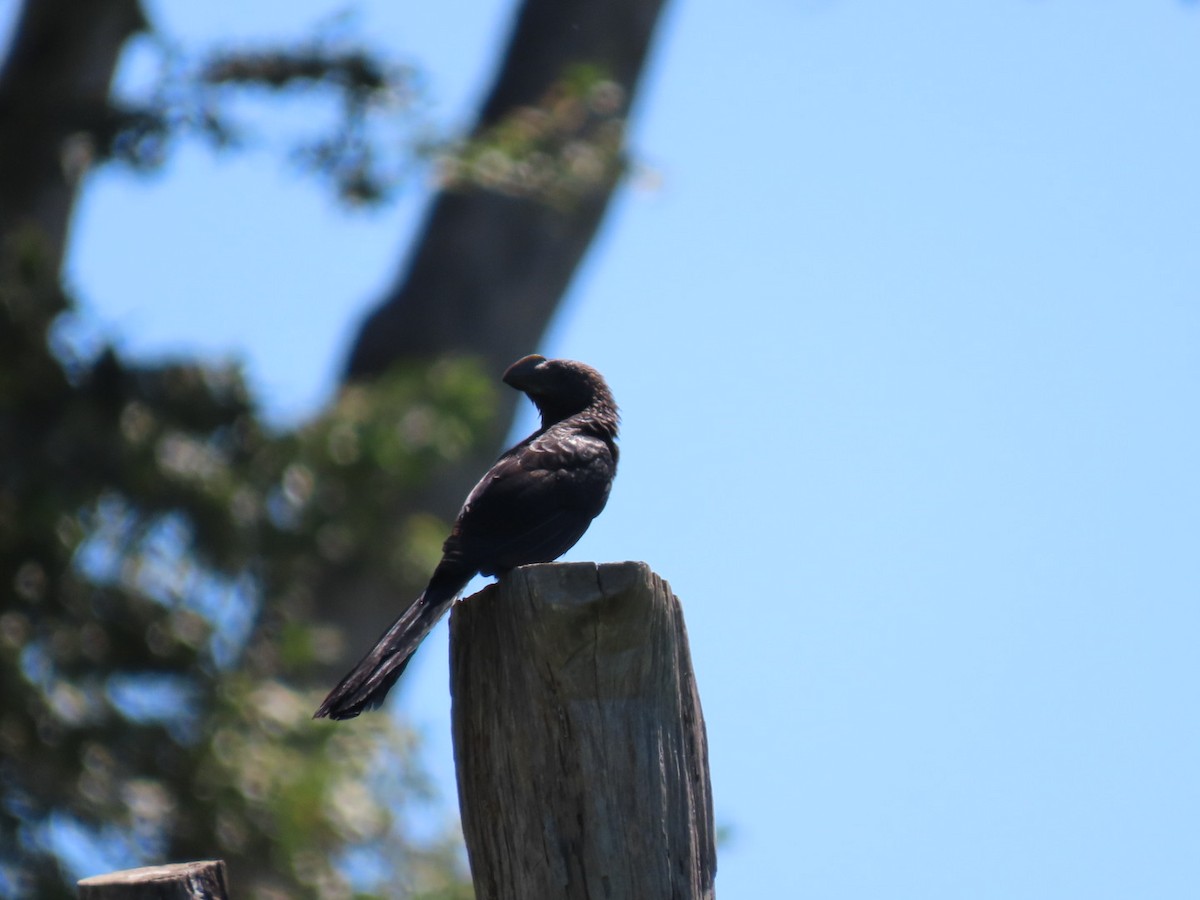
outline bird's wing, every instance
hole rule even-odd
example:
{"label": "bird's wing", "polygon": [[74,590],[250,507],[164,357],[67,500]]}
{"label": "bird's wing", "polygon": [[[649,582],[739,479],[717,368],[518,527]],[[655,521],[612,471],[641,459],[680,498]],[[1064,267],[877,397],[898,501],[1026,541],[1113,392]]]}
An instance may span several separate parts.
{"label": "bird's wing", "polygon": [[469,495],[445,547],[448,555],[457,555],[489,574],[530,563],[554,560],[576,542],[606,502],[615,464],[609,447],[602,439],[576,432],[551,430],[515,447],[499,459]]}

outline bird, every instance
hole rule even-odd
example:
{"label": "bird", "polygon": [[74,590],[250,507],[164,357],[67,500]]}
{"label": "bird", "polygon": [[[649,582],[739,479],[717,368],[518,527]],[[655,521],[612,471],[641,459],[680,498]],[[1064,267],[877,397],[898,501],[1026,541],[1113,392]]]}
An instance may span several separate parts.
{"label": "bird", "polygon": [[468,495],[443,546],[443,554],[422,594],[400,615],[360,662],[339,682],[318,708],[313,718],[352,719],[367,709],[378,709],[416,650],[475,574],[499,577],[518,566],[553,561],[574,546],[606,504],[617,469],[619,412],[607,383],[597,370],[579,361],[528,355],[510,365],[502,382],[527,394],[540,413],[541,425],[536,431],[503,453]]}

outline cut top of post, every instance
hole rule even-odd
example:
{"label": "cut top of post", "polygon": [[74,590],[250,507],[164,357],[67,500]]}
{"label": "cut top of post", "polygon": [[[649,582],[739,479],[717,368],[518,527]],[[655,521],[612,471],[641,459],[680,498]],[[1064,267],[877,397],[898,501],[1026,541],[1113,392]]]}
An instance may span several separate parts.
{"label": "cut top of post", "polygon": [[82,879],[78,883],[80,900],[228,900],[227,883],[224,861],[208,860],[128,869]]}

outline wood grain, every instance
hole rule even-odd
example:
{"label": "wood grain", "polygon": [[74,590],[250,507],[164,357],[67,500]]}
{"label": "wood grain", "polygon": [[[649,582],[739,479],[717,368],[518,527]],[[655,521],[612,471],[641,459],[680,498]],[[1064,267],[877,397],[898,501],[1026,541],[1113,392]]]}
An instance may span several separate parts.
{"label": "wood grain", "polygon": [[711,898],[716,864],[705,730],[680,604],[669,588],[644,562],[551,564],[524,567],[458,605],[451,618],[453,730],[463,826],[478,900],[554,898]]}

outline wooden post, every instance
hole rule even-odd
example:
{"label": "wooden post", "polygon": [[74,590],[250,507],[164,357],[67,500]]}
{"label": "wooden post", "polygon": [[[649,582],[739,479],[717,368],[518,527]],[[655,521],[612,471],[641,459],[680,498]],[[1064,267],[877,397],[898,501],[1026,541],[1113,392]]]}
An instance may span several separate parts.
{"label": "wooden post", "polygon": [[214,860],[135,868],[86,878],[78,882],[80,900],[228,900],[226,871],[224,861]]}
{"label": "wooden post", "polygon": [[680,605],[667,584],[641,562],[603,564],[585,563],[535,565],[521,568],[456,606],[450,622],[453,732],[462,821],[478,900],[621,898],[704,900],[714,897],[715,849],[705,730]]}

